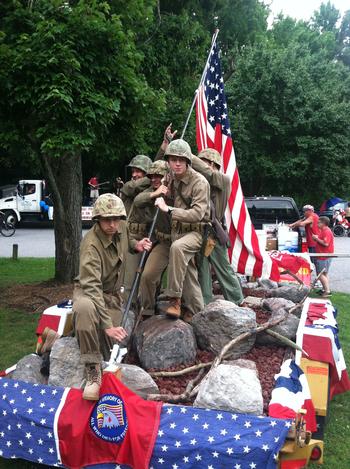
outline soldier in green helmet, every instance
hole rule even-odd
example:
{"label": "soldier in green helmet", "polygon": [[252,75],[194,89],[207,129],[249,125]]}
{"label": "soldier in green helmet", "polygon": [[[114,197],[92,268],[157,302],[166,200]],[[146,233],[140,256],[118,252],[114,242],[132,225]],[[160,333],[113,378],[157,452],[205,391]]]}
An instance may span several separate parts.
{"label": "soldier in green helmet", "polygon": [[[142,213],[134,208],[134,197],[150,186],[150,181],[146,174],[152,163],[151,159],[145,155],[137,155],[131,159],[131,163],[127,166],[131,168],[131,180],[125,183],[121,190],[121,199],[123,200],[127,214],[127,222],[130,235],[134,240],[139,240],[147,236],[147,224]],[[140,259],[140,255],[134,255],[128,254],[126,262],[126,268],[124,280],[124,300],[127,301]]]}
{"label": "soldier in green helmet", "polygon": [[[169,260],[169,253],[171,241],[171,235],[170,214],[161,211],[158,215],[155,230],[155,235],[156,243],[148,257],[141,278],[139,291],[140,301],[143,307],[143,316],[146,317],[154,314],[155,307],[156,293],[160,285],[162,276],[167,267]],[[135,209],[143,212],[145,220],[153,220],[156,210],[154,203],[157,198],[166,195],[168,191],[165,180],[169,172],[169,166],[167,162],[160,160],[153,163],[148,171],[147,175],[151,182],[151,187],[136,196],[134,203]]]}
{"label": "soldier in green helmet", "polygon": [[126,337],[126,331],[119,326],[122,318],[121,307],[122,301],[120,290],[122,283],[127,251],[136,253],[151,249],[152,244],[150,240],[145,238],[138,241],[129,238],[127,227],[125,223],[126,213],[122,200],[113,194],[103,194],[96,201],[93,207],[93,219],[95,223],[82,240],[80,251],[80,261],[79,274],[75,281],[73,300],[73,318],[74,330],[80,347],[81,359],[86,367],[87,381],[82,398],[89,400],[98,400],[101,381],[101,359],[108,360],[110,355],[110,351],[116,341],[120,341]]}
{"label": "soldier in green helmet", "polygon": [[181,139],[171,141],[165,150],[164,159],[168,161],[172,176],[165,199],[161,197],[157,198],[155,204],[165,213],[169,213],[171,220],[171,235],[172,241],[169,252],[168,283],[164,295],[169,300],[164,312],[169,316],[177,318],[181,316],[181,297],[191,315],[200,311],[204,306],[195,263],[195,256],[202,249],[203,237],[210,220],[210,189],[209,184],[205,178],[191,168],[192,156],[191,148],[188,143]]}
{"label": "soldier in green helmet", "polygon": [[241,304],[244,299],[240,283],[228,259],[227,247],[229,239],[225,227],[225,211],[231,188],[230,178],[220,171],[221,167],[221,156],[219,152],[212,148],[208,148],[201,151],[197,156],[192,155],[192,167],[206,178],[210,184],[211,196],[211,219],[215,237],[215,247],[208,257],[202,257],[199,269],[199,279],[205,304],[209,303],[213,297],[212,291],[211,266],[214,270],[222,291],[224,298],[237,304]]}

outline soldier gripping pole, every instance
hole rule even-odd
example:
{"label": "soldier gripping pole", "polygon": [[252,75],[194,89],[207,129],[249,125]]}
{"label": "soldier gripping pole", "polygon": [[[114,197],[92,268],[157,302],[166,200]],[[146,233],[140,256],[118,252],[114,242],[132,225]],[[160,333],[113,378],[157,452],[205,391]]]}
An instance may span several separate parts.
{"label": "soldier gripping pole", "polygon": [[204,79],[209,63],[211,54],[216,42],[219,31],[219,29],[216,29],[214,33],[212,38],[212,42],[211,46],[205,66],[199,83],[198,87],[195,92],[195,93],[186,121],[180,138],[183,139],[184,136],[187,129],[190,118],[195,105],[197,99],[197,95],[199,87],[203,84]]}
{"label": "soldier gripping pole", "polygon": [[[143,251],[138,266],[128,299],[124,310],[121,323],[121,327],[125,328],[132,301],[137,290],[142,273],[146,260],[148,253],[147,251]],[[121,354],[121,348],[120,344],[115,344],[113,347],[106,371],[113,371],[112,369],[116,365]],[[157,207],[151,226],[148,233],[149,240],[152,237],[155,227],[160,209]]]}

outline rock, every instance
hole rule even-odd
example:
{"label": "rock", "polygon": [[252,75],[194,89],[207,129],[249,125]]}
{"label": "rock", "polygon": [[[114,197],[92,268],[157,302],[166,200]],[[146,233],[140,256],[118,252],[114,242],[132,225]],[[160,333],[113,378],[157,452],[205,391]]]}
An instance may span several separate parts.
{"label": "rock", "polygon": [[[289,314],[286,320],[275,326],[270,329],[280,334],[289,339],[294,340],[295,338],[299,323],[299,318],[292,314]],[[256,342],[260,345],[281,345],[281,342],[277,339],[263,332],[257,335]],[[276,311],[272,311],[271,320],[275,319],[285,314],[286,311],[284,309],[280,309]]]}
{"label": "rock", "polygon": [[50,373],[48,383],[48,385],[81,388],[85,377],[84,374],[84,365],[80,359],[80,351],[76,337],[63,337],[55,341],[50,354]]}
{"label": "rock", "polygon": [[[202,312],[198,313],[193,317],[192,322],[193,329],[197,339],[198,346],[202,349],[219,353],[228,342],[242,333],[256,327],[256,314],[252,309],[245,307],[240,307],[231,302],[223,300],[218,300],[208,304]],[[247,339],[237,344],[234,350],[233,358],[236,358],[250,350],[255,342],[255,336],[254,334]]]}
{"label": "rock", "polygon": [[153,379],[146,371],[139,367],[134,365],[124,364],[117,365],[121,368],[121,381],[130,389],[141,397],[145,397],[149,394],[158,394],[159,390],[157,385]]}
{"label": "rock", "polygon": [[196,340],[193,331],[192,326],[180,320],[174,320],[161,315],[155,316],[142,322],[135,332],[135,342],[136,350],[143,368],[148,369],[163,369],[184,364],[192,364],[195,360],[197,349]]}
{"label": "rock", "polygon": [[244,362],[236,364],[234,360],[230,362],[221,364],[209,372],[200,385],[197,397],[193,405],[197,407],[223,410],[233,412],[245,413],[259,415],[263,414],[263,399],[261,385],[259,380],[254,362],[249,363],[249,366],[244,366]]}
{"label": "rock", "polygon": [[278,288],[278,283],[269,279],[259,279],[258,281],[258,285],[263,288],[268,290],[270,289],[274,289]]}
{"label": "rock", "polygon": [[41,374],[40,370],[42,363],[42,358],[35,354],[31,354],[23,357],[17,364],[16,370],[12,372],[11,378],[17,380],[22,380],[26,382],[40,384],[46,384],[46,378]]}
{"label": "rock", "polygon": [[258,282],[248,282],[244,284],[241,286],[249,289],[257,289],[259,287]]}
{"label": "rock", "polygon": [[[272,312],[273,311],[277,311],[282,308],[288,310],[295,307],[296,305],[294,302],[283,298],[281,298],[275,297],[277,298],[270,298],[264,299],[262,304],[263,308],[264,308]],[[292,314],[300,318],[302,309],[302,306],[298,306],[297,309],[294,309]]]}
{"label": "rock", "polygon": [[306,295],[309,291],[309,288],[305,286],[303,287],[299,290],[299,287],[289,286],[283,286],[276,289],[274,289],[269,292],[271,298],[272,297],[277,297],[286,299],[291,301],[295,303],[299,303]]}

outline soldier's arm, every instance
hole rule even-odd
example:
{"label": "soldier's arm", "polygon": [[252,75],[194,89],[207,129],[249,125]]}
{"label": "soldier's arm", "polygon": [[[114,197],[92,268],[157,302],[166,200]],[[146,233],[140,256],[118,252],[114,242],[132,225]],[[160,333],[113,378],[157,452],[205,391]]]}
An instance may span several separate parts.
{"label": "soldier's arm", "polygon": [[137,208],[144,208],[148,206],[154,205],[154,198],[150,195],[152,195],[152,190],[149,189],[142,192],[135,197],[134,202],[134,206]]}
{"label": "soldier's arm", "polygon": [[125,183],[121,191],[122,196],[127,197],[127,198],[134,197],[141,192],[150,186],[150,181],[148,177],[146,177],[136,180],[131,180]]}
{"label": "soldier's arm", "polygon": [[83,290],[85,295],[89,297],[93,301],[100,316],[101,326],[102,329],[106,329],[113,326],[112,321],[109,314],[108,315],[103,295],[103,289],[101,277],[101,260],[97,251],[93,246],[89,246],[83,254],[81,253],[79,280],[80,285]]}
{"label": "soldier's arm", "polygon": [[190,209],[174,208],[171,213],[172,215],[172,220],[181,222],[190,223],[197,223],[202,221],[204,217],[210,203],[210,188],[209,183],[203,179],[197,182],[193,187],[193,195]]}
{"label": "soldier's arm", "polygon": [[209,166],[202,161],[198,156],[192,155],[192,168],[201,174],[207,179],[211,186],[215,187],[219,189],[223,188],[225,175],[219,171],[215,171]]}

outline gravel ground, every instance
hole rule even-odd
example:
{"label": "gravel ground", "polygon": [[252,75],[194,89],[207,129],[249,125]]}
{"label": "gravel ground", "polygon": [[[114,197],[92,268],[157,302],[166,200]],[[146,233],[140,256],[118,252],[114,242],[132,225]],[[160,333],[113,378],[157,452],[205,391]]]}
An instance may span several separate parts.
{"label": "gravel ground", "polygon": [[[20,257],[54,257],[55,253],[54,234],[53,229],[47,228],[18,228],[14,236],[7,238],[0,235],[0,257],[12,257],[12,244],[18,244],[18,252]],[[336,258],[332,260],[330,272],[331,287],[333,291],[350,293],[350,258]],[[350,254],[350,238],[335,238],[335,249],[336,253],[341,253]],[[84,235],[87,230],[83,230]]]}

